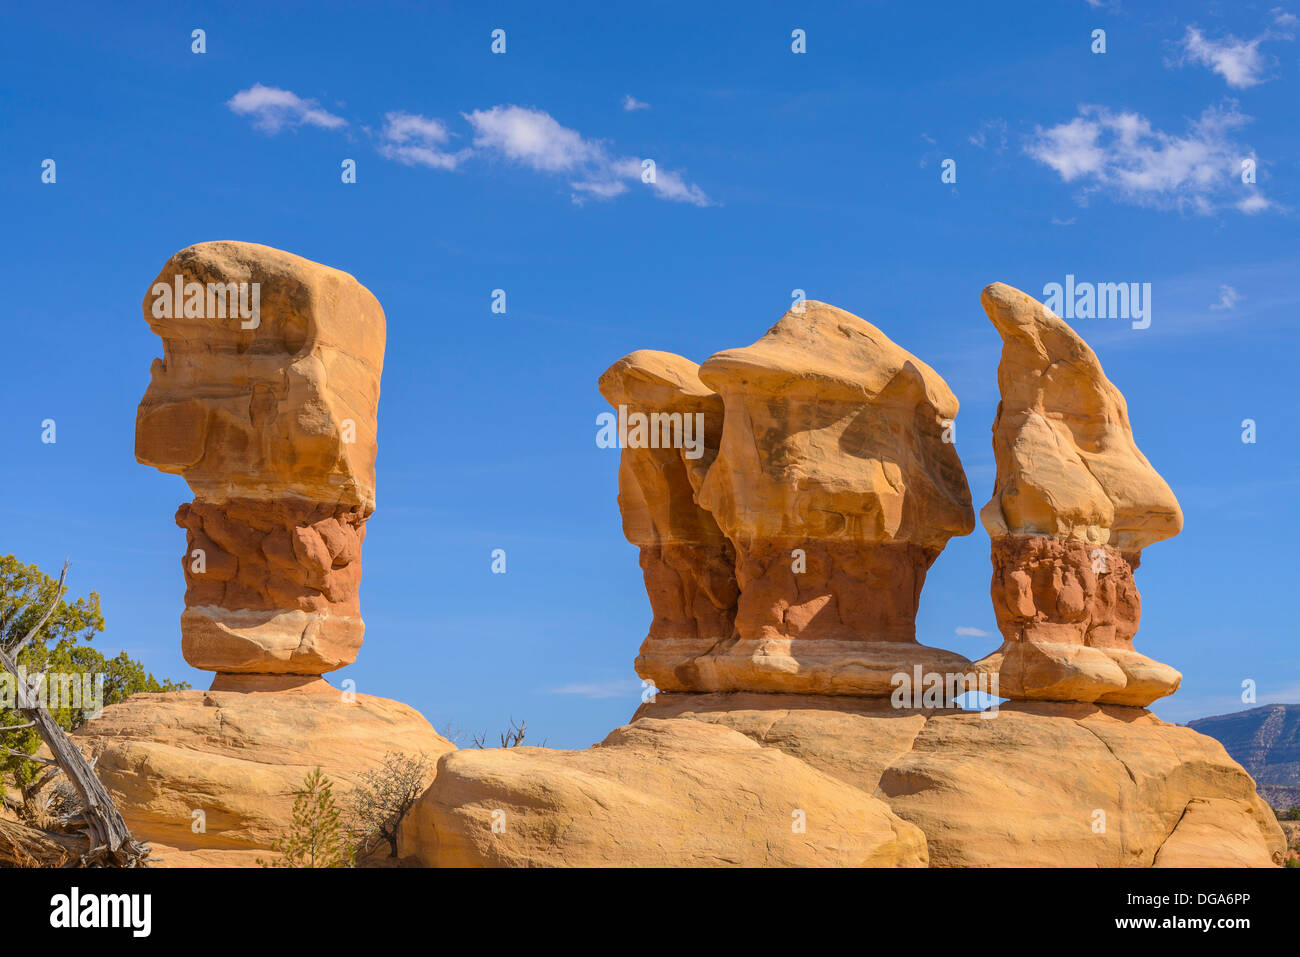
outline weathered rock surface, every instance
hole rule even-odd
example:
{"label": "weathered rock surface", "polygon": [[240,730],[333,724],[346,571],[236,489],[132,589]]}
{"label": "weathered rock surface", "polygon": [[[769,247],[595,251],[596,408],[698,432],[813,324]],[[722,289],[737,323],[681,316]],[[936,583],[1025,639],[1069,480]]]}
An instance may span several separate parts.
{"label": "weathered rock surface", "polygon": [[1272,844],[1262,844],[1256,839],[1258,834],[1268,834],[1280,825],[1266,807],[1249,801],[1210,798],[1191,800],[1174,830],[1157,853],[1153,866],[1167,868],[1222,867],[1227,860],[1234,866],[1264,867],[1277,866],[1278,860],[1271,855]]}
{"label": "weathered rock surface", "polygon": [[[319,766],[334,783],[335,802],[343,809],[361,774],[380,765],[386,752],[425,753],[432,759],[455,747],[439,735],[417,711],[399,702],[355,693],[351,702],[320,678],[221,675],[214,690],[139,694],[108,708],[77,731],[75,738],[87,753],[98,758],[97,771],[136,837],[151,842],[167,866],[255,866],[255,858],[271,859],[270,845],[289,827],[295,791],[312,768]],[[195,811],[203,811],[203,831],[196,831]]]}
{"label": "weathered rock surface", "polygon": [[[195,244],[170,257],[143,300],[144,319],[162,340],[164,355],[153,362],[150,385],[137,413],[136,456],[143,463],[184,477],[198,497],[212,502],[240,497],[272,499],[284,497],[373,507],[377,406],[385,336],[384,312],[372,294],[347,273],[268,246],[243,242],[220,241]],[[257,318],[245,319],[206,294],[208,284],[258,284]],[[174,287],[178,276],[185,287],[186,309],[177,311],[174,292],[166,297],[159,286]],[[188,309],[192,283],[204,300]],[[354,441],[344,435],[346,420],[356,432]],[[171,299],[171,316],[161,315],[165,299]]]}
{"label": "weathered rock surface", "polygon": [[1110,546],[1122,552],[1135,552],[1180,532],[1183,516],[1173,493],[1135,445],[1124,397],[1106,376],[1093,350],[1062,320],[1031,296],[1001,282],[985,288],[980,301],[1004,342],[998,373],[1001,401],[993,429],[997,477],[993,497],[980,514],[989,536],[1040,535]]}
{"label": "weathered rock surface", "polygon": [[401,853],[440,866],[924,866],[927,861],[924,839],[916,828],[895,816],[876,798],[772,747],[763,747],[734,730],[701,722],[643,719],[613,731],[601,744],[582,752],[526,748],[456,751],[440,759],[436,780],[402,825]]}
{"label": "weathered rock surface", "polygon": [[321,674],[354,661],[365,631],[357,603],[364,524],[375,505],[376,416],[385,337],[384,312],[374,297],[349,274],[264,245],[210,241],[179,251],[164,266],[143,303],[145,319],[163,342],[163,357],[153,363],[150,384],[137,412],[136,455],[139,462],[185,477],[196,498],[177,512],[177,523],[186,529],[187,608],[182,620],[183,651],[190,665],[220,672]]}
{"label": "weathered rock surface", "polygon": [[969,533],[975,524],[966,480],[952,444],[945,439],[959,404],[940,376],[864,320],[824,303],[809,301],[788,313],[753,346],[716,353],[699,368],[700,381],[721,396],[725,409],[719,452],[696,491],[696,502],[710,513],[734,547],[739,594],[734,633],[692,662],[676,667],[671,688],[848,694],[889,694],[892,674],[918,663],[937,671],[955,671],[967,663],[963,656],[916,644],[914,619],[925,574],[950,537]]}
{"label": "weathered rock surface", "polygon": [[1005,703],[993,718],[952,710],[901,711],[880,700],[794,695],[667,695],[639,708],[636,717],[693,720],[731,728],[761,744],[779,750],[886,802],[893,812],[925,832],[931,866],[1269,866],[1280,863],[1286,846],[1275,818],[1255,793],[1254,783],[1216,741],[1182,726],[1167,724],[1141,708],[1047,702]]}
{"label": "weathered rock surface", "polygon": [[690,688],[692,661],[732,635],[738,591],[733,548],[711,515],[695,502],[696,493],[716,455],[723,421],[723,400],[700,382],[696,363],[670,353],[640,350],[617,361],[599,379],[599,390],[618,412],[620,430],[629,440],[621,451],[618,499],[626,538],[640,549],[640,562],[654,618],[635,664],[639,674],[665,689]]}
{"label": "weathered rock surface", "polygon": [[1145,546],[1177,534],[1183,517],[1172,491],[1136,447],[1123,395],[1106,377],[1095,354],[1068,325],[1030,295],[997,282],[983,290],[982,305],[1005,342],[997,375],[1002,397],[992,431],[997,473],[993,499],[981,510],[981,520],[992,539],[993,577],[991,591],[1004,646],[976,666],[999,674],[1000,693],[1018,700],[1063,700],[1142,706],[1176,690],[1182,677],[1176,670],[1137,652],[1131,643],[1140,619],[1140,602],[1132,573]]}

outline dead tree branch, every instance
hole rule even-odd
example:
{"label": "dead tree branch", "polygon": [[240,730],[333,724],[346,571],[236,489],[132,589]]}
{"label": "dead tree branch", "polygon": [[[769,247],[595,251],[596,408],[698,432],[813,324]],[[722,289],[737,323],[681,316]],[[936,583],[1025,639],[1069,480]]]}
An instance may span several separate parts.
{"label": "dead tree branch", "polygon": [[40,830],[6,819],[0,819],[0,866],[19,867],[61,867],[76,865],[88,851],[87,842],[83,836],[56,833]]}
{"label": "dead tree branch", "polygon": [[[80,857],[82,866],[147,866],[150,848],[134,839],[107,790],[83,755],[38,699],[33,700],[20,686],[17,705],[23,716],[30,719],[53,756],[53,762],[25,755],[41,763],[57,763],[81,798],[89,847]],[[35,636],[53,613],[62,596],[69,563],[65,561],[54,598],[36,625],[25,637],[8,649],[0,649],[0,663],[21,686],[17,656],[22,647]],[[13,844],[15,854],[28,852]]]}

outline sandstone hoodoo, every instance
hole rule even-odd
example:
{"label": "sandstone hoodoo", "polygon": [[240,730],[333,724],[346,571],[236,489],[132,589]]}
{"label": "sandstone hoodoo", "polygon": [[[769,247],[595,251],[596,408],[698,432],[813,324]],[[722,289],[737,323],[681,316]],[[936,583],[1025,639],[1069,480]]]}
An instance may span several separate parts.
{"label": "sandstone hoodoo", "polygon": [[353,662],[363,639],[358,597],[365,523],[375,506],[376,416],[385,339],[385,316],[375,297],[346,273],[264,245],[211,241],[172,255],[144,300],[145,318],[164,343],[137,415],[136,456],[141,463],[184,476],[195,496],[175,513],[187,536],[182,646],[188,663],[217,673],[210,689],[134,695],[76,731],[134,833],[153,843],[168,865],[253,865],[291,822],[295,787],[317,766],[333,780],[340,801],[390,751],[433,758],[453,748],[417,711],[401,703],[331,687],[321,675]]}
{"label": "sandstone hoodoo", "polygon": [[687,690],[696,680],[693,662],[732,635],[738,592],[733,548],[710,513],[696,503],[695,496],[717,454],[723,419],[723,400],[699,381],[697,364],[669,353],[641,349],[617,361],[599,379],[599,390],[623,418],[644,417],[636,422],[645,434],[629,436],[621,452],[618,499],[625,537],[640,548],[640,562],[654,618],[635,665],[639,674],[664,690]]}
{"label": "sandstone hoodoo", "polygon": [[992,432],[997,472],[993,496],[980,515],[992,542],[992,598],[1004,645],[977,666],[998,672],[1001,694],[1014,699],[1066,700],[1144,706],[1177,689],[1181,676],[1174,669],[1133,650],[1140,614],[1140,600],[1133,576],[1143,547],[1178,534],[1183,516],[1172,491],[1136,447],[1123,395],[1106,377],[1094,352],[1066,323],[1032,297],[1003,283],[985,288],[981,304],[1005,342],[997,375],[1002,398]]}
{"label": "sandstone hoodoo", "polygon": [[166,263],[144,299],[144,317],[164,345],[137,415],[136,460],[185,478],[196,498],[178,510],[175,521],[186,530],[186,607],[181,623],[185,659],[197,668],[225,673],[322,674],[353,662],[365,632],[358,601],[365,522],[375,507],[376,419],[386,322],[378,300],[349,274],[270,247],[238,242],[207,242],[179,251]]}
{"label": "sandstone hoodoo", "polygon": [[791,310],[754,345],[715,354],[700,367],[700,380],[723,397],[725,412],[719,451],[697,495],[735,548],[740,593],[733,635],[696,661],[695,689],[866,695],[889,694],[893,675],[919,665],[932,672],[961,672],[968,660],[957,654],[920,645],[915,640],[915,616],[926,573],[951,536],[969,534],[975,523],[966,477],[950,439],[959,402],[940,376],[865,320],[827,304],[809,300]]}

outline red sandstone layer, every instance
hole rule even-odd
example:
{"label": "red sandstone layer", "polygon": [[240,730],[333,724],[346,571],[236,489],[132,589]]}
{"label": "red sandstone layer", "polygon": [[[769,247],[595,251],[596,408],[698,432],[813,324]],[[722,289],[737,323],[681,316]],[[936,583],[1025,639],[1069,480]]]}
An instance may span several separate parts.
{"label": "red sandstone layer", "polygon": [[[185,598],[187,607],[212,606],[234,610],[293,610],[359,616],[360,554],[368,515],[361,506],[349,507],[325,505],[292,498],[269,501],[234,499],[219,504],[199,500],[179,506],[175,522],[187,531],[187,547],[183,564],[187,588]],[[202,549],[202,566],[198,566],[195,550]]]}
{"label": "red sandstone layer", "polygon": [[1132,640],[1139,627],[1141,604],[1133,573],[1140,560],[1140,552],[1123,553],[1109,547],[1045,537],[1007,536],[992,539],[992,569],[991,596],[1000,631],[1007,641],[1042,641],[1085,645],[1090,647],[1133,651]]}

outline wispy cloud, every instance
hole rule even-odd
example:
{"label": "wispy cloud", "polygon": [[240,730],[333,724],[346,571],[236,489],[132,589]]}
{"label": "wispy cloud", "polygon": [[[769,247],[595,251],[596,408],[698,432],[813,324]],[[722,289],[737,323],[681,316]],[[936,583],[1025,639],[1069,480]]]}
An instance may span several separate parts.
{"label": "wispy cloud", "polygon": [[[661,166],[656,159],[614,154],[603,140],[590,138],[557,122],[547,111],[513,105],[500,105],[461,114],[473,133],[472,145],[452,150],[456,135],[442,119],[401,111],[388,111],[378,132],[362,127],[373,139],[379,155],[406,165],[448,171],[461,169],[472,157],[498,158],[541,173],[566,176],[574,202],[612,199],[644,184],[659,199],[701,206],[715,205],[698,185],[688,182],[681,172]],[[337,130],[348,125],[347,120],[323,110],[314,102],[289,91],[257,84],[234,95],[226,104],[234,113],[251,118],[254,127],[270,134],[305,125]],[[635,105],[627,109],[639,109],[647,106],[628,97]]]}
{"label": "wispy cloud", "polygon": [[1274,18],[1274,22],[1283,26],[1293,26],[1300,22],[1300,18],[1281,7],[1274,7],[1270,11]]}
{"label": "wispy cloud", "polygon": [[967,626],[959,626],[955,628],[955,634],[959,636],[970,637],[989,637],[990,633],[984,630],[975,627]]}
{"label": "wispy cloud", "polygon": [[628,112],[650,109],[650,104],[639,100],[629,94],[625,96],[622,105],[623,109]]}
{"label": "wispy cloud", "polygon": [[594,699],[603,699],[636,696],[641,694],[642,687],[641,683],[627,679],[619,679],[602,682],[568,684],[558,688],[551,689],[551,694],[574,695]]}
{"label": "wispy cloud", "polygon": [[274,134],[285,128],[295,128],[306,125],[327,129],[338,129],[347,125],[347,121],[320,108],[316,101],[302,98],[291,91],[258,83],[247,89],[238,92],[225,104],[237,115],[250,117],[255,128],[270,134]]}
{"label": "wispy cloud", "polygon": [[968,141],[974,146],[980,149],[988,148],[999,154],[1004,153],[1008,145],[1008,126],[1006,120],[1001,118],[983,120],[978,130],[968,136]]}
{"label": "wispy cloud", "polygon": [[1233,141],[1232,133],[1252,120],[1239,111],[1234,101],[1208,108],[1180,136],[1154,128],[1146,118],[1134,112],[1114,112],[1102,106],[1084,105],[1072,120],[1046,129],[1038,127],[1025,146],[1026,154],[1054,170],[1064,182],[1082,185],[1081,201],[1098,192],[1135,205],[1209,213],[1228,203],[1246,212],[1258,212],[1270,203],[1263,197],[1238,201],[1230,193],[1242,188],[1237,174],[1243,159],[1254,159],[1254,151]]}
{"label": "wispy cloud", "polygon": [[1227,284],[1219,286],[1219,299],[1217,303],[1211,304],[1209,308],[1213,310],[1230,310],[1234,308],[1241,297],[1237,290],[1233,287]]}
{"label": "wispy cloud", "polygon": [[[586,138],[576,131],[563,126],[545,111],[513,105],[505,105],[463,114],[474,130],[474,148],[484,153],[494,153],[523,166],[540,172],[567,175],[576,202],[585,198],[610,199],[627,191],[630,183],[642,183],[646,174],[642,158],[612,156],[603,141]],[[677,172],[661,168],[655,162],[652,180],[646,183],[660,198],[703,206],[711,205],[709,198],[697,185],[687,183]]]}
{"label": "wispy cloud", "polygon": [[1291,35],[1267,31],[1251,40],[1241,39],[1230,34],[1218,39],[1208,37],[1195,26],[1188,26],[1182,41],[1180,55],[1169,64],[1179,66],[1188,61],[1206,67],[1222,77],[1231,88],[1245,89],[1266,81],[1264,74],[1273,61],[1260,50],[1261,43],[1270,40],[1291,40]]}
{"label": "wispy cloud", "polygon": [[451,134],[441,121],[415,114],[396,111],[385,114],[385,124],[379,134],[378,150],[381,155],[407,165],[418,165],[436,169],[452,170],[470,154],[469,150],[447,152],[443,147],[451,141]]}
{"label": "wispy cloud", "polygon": [[1258,193],[1253,193],[1235,203],[1235,207],[1240,211],[1247,214],[1254,214],[1276,207],[1273,202]]}

